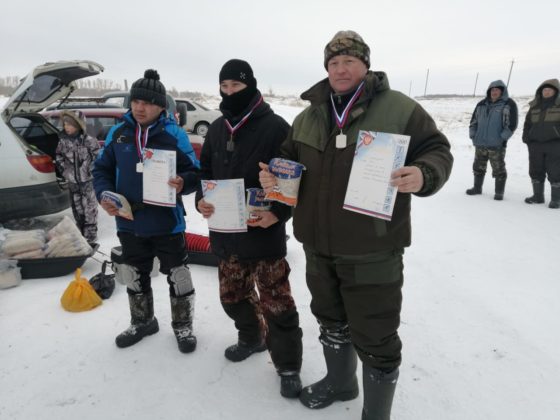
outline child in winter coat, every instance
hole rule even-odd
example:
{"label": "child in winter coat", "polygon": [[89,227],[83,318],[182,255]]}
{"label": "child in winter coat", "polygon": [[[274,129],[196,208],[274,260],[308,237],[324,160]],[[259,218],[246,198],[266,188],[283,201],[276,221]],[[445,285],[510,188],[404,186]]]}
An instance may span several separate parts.
{"label": "child in winter coat", "polygon": [[73,213],[76,223],[82,234],[90,243],[97,240],[97,222],[98,206],[93,187],[93,178],[92,173],[93,165],[100,148],[97,140],[87,134],[85,117],[81,111],[73,111],[69,110],[62,113],[63,130],[56,151],[56,164],[63,177],[67,180],[71,197],[71,202]]}

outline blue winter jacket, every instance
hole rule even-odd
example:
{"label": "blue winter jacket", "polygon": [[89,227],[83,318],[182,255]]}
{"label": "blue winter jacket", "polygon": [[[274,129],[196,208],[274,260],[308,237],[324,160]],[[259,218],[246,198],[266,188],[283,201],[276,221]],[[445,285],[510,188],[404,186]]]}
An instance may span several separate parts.
{"label": "blue winter jacket", "polygon": [[[498,80],[491,83],[488,88],[486,98],[478,103],[473,113],[469,128],[469,135],[475,147],[487,147],[494,148],[505,147],[507,140],[513,135],[518,123],[518,113],[516,104],[513,100],[509,98],[507,88],[503,81]],[[490,98],[490,90],[495,87],[502,89],[502,95],[496,102],[492,102]]]}
{"label": "blue winter jacket", "polygon": [[[135,133],[137,124],[130,111],[124,115],[122,122],[112,127],[107,136],[104,147],[96,159],[93,171],[95,191],[98,201],[103,191],[112,191],[125,196],[132,206],[134,211],[134,220],[130,221],[121,217],[116,217],[117,230],[145,237],[176,233],[185,231],[184,208],[180,195],[177,196],[177,203],[174,208],[143,204],[143,188],[142,173],[137,172],[137,164],[140,160],[135,140]],[[184,130],[176,125],[176,121],[162,113],[159,118],[149,129],[146,148],[169,150],[176,150],[177,165],[176,174],[184,179],[184,185],[181,194],[188,194],[196,190],[199,179],[198,171],[199,163],[195,156],[192,146]]]}

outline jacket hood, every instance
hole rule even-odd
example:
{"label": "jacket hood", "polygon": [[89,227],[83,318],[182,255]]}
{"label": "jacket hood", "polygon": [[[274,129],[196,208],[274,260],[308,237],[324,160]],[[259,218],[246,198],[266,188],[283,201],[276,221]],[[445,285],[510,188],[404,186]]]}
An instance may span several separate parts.
{"label": "jacket hood", "polygon": [[502,90],[502,94],[499,100],[502,99],[506,102],[509,98],[509,95],[507,87],[505,83],[501,80],[497,80],[492,82],[491,82],[486,92],[486,96],[489,101],[490,99],[490,90],[493,88],[499,88]]}
{"label": "jacket hood", "polygon": [[[365,81],[365,88],[363,97],[368,98],[374,96],[375,93],[390,89],[389,82],[387,76],[384,72],[370,71],[366,72]],[[314,105],[317,105],[328,101],[332,90],[328,78],[325,78],[311,87],[311,88],[301,94],[301,99],[309,101]]]}
{"label": "jacket hood", "polygon": [[555,88],[557,92],[556,94],[555,105],[560,105],[560,81],[557,79],[548,79],[541,83],[537,89],[535,95],[534,99],[530,102],[530,106],[536,105],[542,101],[542,91],[546,86],[550,86]]}
{"label": "jacket hood", "polygon": [[75,121],[79,126],[84,134],[87,134],[86,116],[80,111],[68,110],[61,112],[59,119],[62,121],[64,117],[68,117]]}

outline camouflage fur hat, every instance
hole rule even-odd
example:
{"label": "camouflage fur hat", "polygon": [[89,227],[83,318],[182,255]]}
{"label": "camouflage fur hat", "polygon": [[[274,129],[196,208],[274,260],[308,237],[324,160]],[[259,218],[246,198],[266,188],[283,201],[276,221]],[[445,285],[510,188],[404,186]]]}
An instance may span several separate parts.
{"label": "camouflage fur hat", "polygon": [[326,46],[324,52],[324,65],[327,70],[328,66],[328,61],[333,57],[340,55],[348,55],[356,57],[362,61],[363,61],[367,68],[370,69],[370,49],[359,34],[350,30],[337,32],[332,39]]}
{"label": "camouflage fur hat", "polygon": [[84,133],[86,133],[86,118],[82,111],[66,110],[60,113],[60,118],[64,124],[65,121],[79,129]]}

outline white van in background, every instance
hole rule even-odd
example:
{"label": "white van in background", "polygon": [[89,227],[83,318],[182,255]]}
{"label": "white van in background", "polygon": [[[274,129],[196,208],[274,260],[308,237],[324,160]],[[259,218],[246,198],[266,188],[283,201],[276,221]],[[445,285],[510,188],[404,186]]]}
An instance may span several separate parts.
{"label": "white van in background", "polygon": [[103,66],[91,61],[59,61],[39,66],[26,76],[0,111],[0,223],[15,218],[33,217],[58,212],[69,207],[69,194],[60,179],[57,179],[54,163],[55,151],[59,140],[57,130],[38,112],[52,103],[67,96],[76,89],[75,80],[99,74],[104,70]]}

